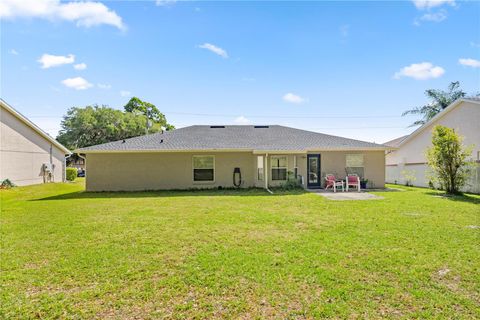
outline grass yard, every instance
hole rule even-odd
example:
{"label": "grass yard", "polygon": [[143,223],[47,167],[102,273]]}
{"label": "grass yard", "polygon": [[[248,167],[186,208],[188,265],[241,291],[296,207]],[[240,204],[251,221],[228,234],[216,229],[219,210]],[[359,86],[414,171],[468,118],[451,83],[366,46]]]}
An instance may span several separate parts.
{"label": "grass yard", "polygon": [[332,202],[312,193],[294,192],[271,195],[260,190],[238,191],[158,192],[132,193],[83,193],[83,181],[71,184],[54,184],[17,188],[1,192],[1,295],[0,318],[9,319],[44,318],[97,319],[205,318],[480,318],[480,228],[480,196],[442,198],[431,190],[408,188],[395,192],[378,192],[385,200]]}

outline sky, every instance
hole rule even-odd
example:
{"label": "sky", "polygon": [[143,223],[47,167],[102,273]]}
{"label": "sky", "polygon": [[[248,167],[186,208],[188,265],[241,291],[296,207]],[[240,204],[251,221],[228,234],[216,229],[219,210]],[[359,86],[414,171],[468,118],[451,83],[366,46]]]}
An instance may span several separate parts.
{"label": "sky", "polygon": [[57,135],[62,117],[69,108],[97,104],[121,109],[133,95],[153,103],[166,115],[168,122],[178,127],[199,124],[277,124],[369,141],[384,142],[412,132],[415,128],[408,127],[417,117],[400,117],[403,111],[429,102],[423,92],[428,88],[445,89],[451,81],[460,81],[462,89],[471,94],[480,92],[480,2],[447,0],[322,2],[254,1],[111,1],[61,2],[57,0],[0,0],[0,96],[11,105],[53,136]]}

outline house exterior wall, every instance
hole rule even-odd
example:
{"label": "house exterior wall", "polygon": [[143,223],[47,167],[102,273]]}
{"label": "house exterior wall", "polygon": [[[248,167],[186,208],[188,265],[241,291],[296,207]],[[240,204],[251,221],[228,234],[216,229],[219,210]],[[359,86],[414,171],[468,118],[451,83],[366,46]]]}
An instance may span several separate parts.
{"label": "house exterior wall", "polygon": [[[346,174],[345,168],[346,166],[346,158],[347,154],[364,154],[364,168],[365,178],[369,180],[368,188],[384,188],[385,184],[385,155],[384,151],[320,151],[316,152],[312,151],[307,153],[302,154],[288,155],[288,170],[294,172],[294,157],[297,158],[296,162],[298,170],[298,175],[303,176],[303,187],[307,189],[307,154],[320,154],[321,186],[324,187],[325,178],[326,174],[333,174],[340,179],[345,178]],[[281,185],[282,181],[271,181],[271,172],[270,174],[269,185],[274,186]]]}
{"label": "house exterior wall", "polygon": [[[241,170],[243,183],[241,187],[264,187],[265,181],[258,179],[257,170],[257,157],[265,155],[248,152],[211,152],[197,153],[190,152],[162,153],[90,153],[86,155],[86,191],[126,191],[204,188],[233,187],[233,169],[238,166]],[[364,153],[365,175],[371,182],[371,187],[383,188],[385,179],[385,156],[383,151],[367,151],[355,153]],[[193,159],[194,155],[215,155],[215,182],[193,182]],[[354,152],[333,152],[319,152],[322,156],[322,178],[326,173],[337,173],[338,177],[345,177],[346,155]],[[301,154],[287,154],[287,171],[294,171],[294,156],[297,160],[298,174],[304,177],[304,185],[306,189],[307,153]],[[283,155],[279,154],[268,154],[268,183],[270,187],[280,186],[284,181],[271,181],[271,155]]]}
{"label": "house exterior wall", "polygon": [[[399,149],[389,153],[386,156],[386,182],[393,183],[406,184],[405,172],[415,177],[414,181],[410,181],[413,185],[427,187],[430,181],[426,155],[427,148],[431,146],[431,138],[434,125],[440,125],[452,128],[458,133],[464,137],[464,145],[469,146],[473,146],[472,159],[479,161],[480,147],[480,105],[473,103],[464,101],[454,109],[447,113],[404,144]],[[478,166],[469,180],[470,185],[463,191],[480,192],[478,173],[480,169]]]}
{"label": "house exterior wall", "polygon": [[[235,166],[240,168],[243,182],[242,187],[251,187],[255,186],[254,165],[254,154],[247,152],[211,152],[199,153],[182,152],[178,153],[104,153],[86,155],[86,191],[123,191],[146,190],[157,190],[201,188],[233,187],[233,173]],[[215,162],[214,182],[193,182],[193,155],[214,155]]]}
{"label": "house exterior wall", "polygon": [[321,152],[321,172],[323,183],[326,174],[333,174],[339,178],[344,178],[346,175],[346,158],[347,154],[363,154],[364,158],[364,178],[368,179],[368,188],[384,188],[385,184],[385,151],[343,151],[341,152]]}
{"label": "house exterior wall", "polygon": [[9,179],[18,186],[43,183],[43,163],[52,163],[54,166],[53,173],[55,182],[60,182],[65,180],[65,156],[63,151],[35,131],[17,118],[4,108],[0,106],[0,180]]}

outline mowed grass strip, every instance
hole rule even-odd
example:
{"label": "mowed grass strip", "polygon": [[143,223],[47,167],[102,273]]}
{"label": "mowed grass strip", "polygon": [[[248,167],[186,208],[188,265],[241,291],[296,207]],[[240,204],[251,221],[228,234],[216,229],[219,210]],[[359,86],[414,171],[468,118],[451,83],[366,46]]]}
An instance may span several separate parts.
{"label": "mowed grass strip", "polygon": [[278,192],[274,195],[258,190],[97,193],[84,193],[83,182],[33,186],[1,191],[1,293],[0,318],[130,319],[171,318],[175,319],[212,318],[480,318],[480,197],[471,195],[447,198],[432,190],[399,187],[399,191],[377,192],[385,199],[366,201],[332,201],[308,192]]}

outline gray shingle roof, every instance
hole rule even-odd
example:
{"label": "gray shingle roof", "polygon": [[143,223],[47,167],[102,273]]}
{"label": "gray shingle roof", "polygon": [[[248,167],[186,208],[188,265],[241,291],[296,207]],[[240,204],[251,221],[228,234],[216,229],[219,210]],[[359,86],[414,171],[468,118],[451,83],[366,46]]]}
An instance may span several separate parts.
{"label": "gray shingle roof", "polygon": [[392,147],[398,147],[401,142],[409,136],[410,135],[405,135],[398,138],[385,142],[384,141],[384,145]]}
{"label": "gray shingle roof", "polygon": [[321,149],[341,150],[356,149],[360,150],[373,149],[388,149],[387,146],[378,144],[329,135],[276,125],[263,126],[267,128],[257,128],[260,126],[244,125],[227,125],[221,128],[212,128],[214,126],[196,125],[169,131],[142,136],[83,148],[75,151],[79,153],[110,151],[143,151],[156,150],[160,151],[217,150],[297,151],[303,151]]}

